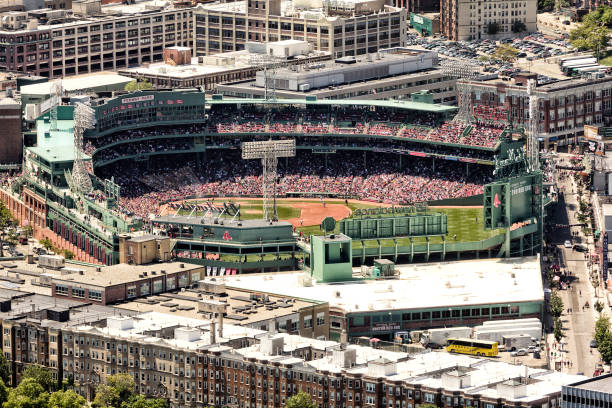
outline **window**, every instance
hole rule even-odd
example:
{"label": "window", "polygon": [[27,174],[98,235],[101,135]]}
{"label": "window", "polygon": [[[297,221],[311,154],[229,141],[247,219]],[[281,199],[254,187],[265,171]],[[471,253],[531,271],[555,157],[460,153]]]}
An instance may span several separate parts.
{"label": "window", "polygon": [[429,393],[424,393],[424,401],[427,403],[434,403],[435,400],[434,395],[435,394]]}
{"label": "window", "polygon": [[85,290],[81,288],[72,288],[72,296],[74,297],[81,298],[85,298]]}
{"label": "window", "polygon": [[97,290],[91,290],[91,288],[88,292],[88,296],[90,300],[101,301],[102,297],[102,292]]}
{"label": "window", "polygon": [[317,320],[316,322],[317,326],[321,326],[325,324],[325,314],[324,312],[320,312],[318,313],[317,314]]}
{"label": "window", "polygon": [[128,286],[127,291],[127,297],[129,298],[136,297],[136,286],[134,285],[130,285],[132,286]]}
{"label": "window", "polygon": [[67,296],[68,294],[68,287],[64,285],[60,285],[56,284],[55,286],[55,290],[56,294],[61,295]]}
{"label": "window", "polygon": [[303,327],[306,328],[311,328],[312,326],[312,315],[308,315],[304,317],[303,323]]}

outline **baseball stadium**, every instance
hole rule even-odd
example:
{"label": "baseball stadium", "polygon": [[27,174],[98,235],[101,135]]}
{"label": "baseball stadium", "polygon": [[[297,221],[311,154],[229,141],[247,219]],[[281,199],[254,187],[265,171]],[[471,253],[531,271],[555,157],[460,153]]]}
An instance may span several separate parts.
{"label": "baseball stadium", "polygon": [[[92,117],[86,121],[73,105],[62,105],[38,118],[33,129],[24,135],[24,170],[20,176],[4,180],[1,198],[21,221],[34,226],[37,237],[49,237],[58,247],[71,250],[79,261],[110,265],[118,263],[120,238],[149,234],[171,237],[171,257],[223,271],[228,274],[309,269],[312,247],[311,235],[336,234],[349,240],[351,264],[357,266],[385,258],[401,263],[532,255],[539,251],[544,210],[552,200],[540,172],[529,172],[525,157],[526,143],[524,129],[514,128],[502,111],[480,108],[471,123],[453,120],[458,108],[434,103],[426,92],[413,96],[413,101],[238,99],[192,91],[145,91],[110,97],[97,96],[88,101]],[[245,155],[246,147],[257,142],[293,144],[294,152],[273,157],[274,171],[270,173],[270,156]]]}

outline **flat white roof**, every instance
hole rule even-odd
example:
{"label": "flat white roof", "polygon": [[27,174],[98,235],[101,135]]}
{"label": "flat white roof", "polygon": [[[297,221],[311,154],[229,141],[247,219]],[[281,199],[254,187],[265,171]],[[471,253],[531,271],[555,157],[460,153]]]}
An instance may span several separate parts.
{"label": "flat white roof", "polygon": [[[121,87],[134,80],[131,78],[115,74],[94,74],[90,75],[77,76],[70,78],[64,79],[60,82],[64,92],[69,93],[90,89],[95,89],[101,87]],[[48,96],[52,91],[52,86],[57,81],[50,81],[46,82],[28,85],[21,87],[21,93],[24,95],[31,95]]]}
{"label": "flat white roof", "polygon": [[539,257],[526,257],[522,258],[477,260],[395,266],[399,273],[398,279],[380,280],[364,280],[330,284],[314,282],[311,287],[300,286],[299,279],[303,272],[282,273],[265,275],[257,274],[226,277],[225,281],[228,287],[232,287],[304,298],[327,302],[332,307],[337,307],[349,312],[364,312],[376,310],[422,309],[455,306],[497,304],[521,302],[538,302],[544,299]]}

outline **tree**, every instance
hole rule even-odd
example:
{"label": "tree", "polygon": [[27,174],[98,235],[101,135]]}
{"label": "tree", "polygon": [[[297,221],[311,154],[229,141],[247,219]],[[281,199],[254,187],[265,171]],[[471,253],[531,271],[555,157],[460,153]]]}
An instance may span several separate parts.
{"label": "tree", "polygon": [[604,341],[605,337],[610,333],[610,322],[608,317],[604,316],[600,316],[597,320],[595,325],[595,329],[594,338],[597,343],[599,348],[600,343]]}
{"label": "tree", "polygon": [[103,384],[98,386],[92,406],[97,407],[120,407],[123,402],[131,402],[135,396],[134,394],[135,384],[133,378],[127,374],[116,374],[107,378],[107,384]]}
{"label": "tree", "polygon": [[527,30],[525,23],[519,20],[515,20],[512,24],[512,32],[514,33],[518,33],[523,32]]}
{"label": "tree", "polygon": [[612,334],[608,331],[601,340],[601,342],[598,342],[597,347],[603,361],[608,365],[612,360]]}
{"label": "tree", "polygon": [[516,58],[519,52],[517,49],[508,44],[501,44],[496,50],[493,54],[493,58],[494,57],[501,60],[504,62],[513,62]]}
{"label": "tree", "polygon": [[63,250],[63,254],[65,258],[66,259],[74,259],[75,255],[73,252],[67,249],[65,249]]}
{"label": "tree", "polygon": [[29,224],[24,227],[24,232],[27,238],[31,238],[33,235],[33,227]]}
{"label": "tree", "polygon": [[22,382],[26,379],[30,378],[35,380],[38,384],[42,386],[45,391],[52,391],[55,387],[56,383],[53,379],[51,372],[46,368],[42,366],[38,365],[31,365],[26,368],[23,372],[22,377]]}
{"label": "tree", "polygon": [[3,249],[4,239],[6,230],[13,222],[13,217],[10,211],[4,204],[0,204],[0,257],[4,257]]}
{"label": "tree", "polygon": [[297,394],[287,399],[286,408],[316,408],[317,404],[313,403],[311,399],[310,395],[300,390]]}
{"label": "tree", "polygon": [[500,29],[500,27],[498,23],[494,21],[487,24],[487,34],[492,35],[494,35],[498,33]]}
{"label": "tree", "polygon": [[9,384],[11,381],[10,367],[8,362],[6,358],[3,353],[0,353],[0,380],[2,380],[3,384]]}
{"label": "tree", "polygon": [[538,11],[552,11],[555,5],[555,0],[538,0]]}
{"label": "tree", "polygon": [[557,318],[554,321],[554,326],[553,333],[555,338],[557,342],[560,342],[561,340],[564,336],[563,331],[563,327],[561,319]]}
{"label": "tree", "polygon": [[42,385],[37,382],[35,378],[24,378],[17,387],[10,390],[7,400],[3,405],[3,408],[47,408],[49,395],[45,390]]}
{"label": "tree", "polygon": [[608,45],[609,40],[610,30],[604,25],[599,24],[586,19],[586,16],[585,20],[576,28],[570,32],[570,41],[571,45],[579,50],[595,52],[597,57],[599,57],[600,52],[605,51]]}
{"label": "tree", "polygon": [[8,388],[2,380],[0,380],[0,405],[1,407],[3,403],[7,401],[9,392],[9,390]]}
{"label": "tree", "polygon": [[43,248],[48,251],[52,249],[54,246],[52,242],[51,242],[49,238],[46,237],[39,241]]}
{"label": "tree", "polygon": [[92,407],[102,408],[103,407],[118,407],[121,402],[118,391],[116,389],[105,384],[100,384],[96,389],[96,394],[92,403]]}
{"label": "tree", "polygon": [[583,17],[583,23],[593,24],[607,27],[612,29],[612,8],[606,5],[602,5],[595,10],[589,13]]}
{"label": "tree", "polygon": [[595,310],[599,313],[601,313],[604,307],[603,303],[599,300],[595,302],[594,306]]}
{"label": "tree", "polygon": [[[124,408],[168,408],[168,404],[167,400],[161,398],[155,399],[148,399],[141,395],[139,395],[134,398],[134,400],[128,403],[130,407],[121,407]],[[122,405],[126,405],[125,403]]]}
{"label": "tree", "polygon": [[134,91],[149,90],[153,89],[151,83],[146,80],[134,80],[125,85],[125,90],[128,91]]}
{"label": "tree", "polygon": [[558,295],[557,291],[552,291],[550,298],[549,304],[551,313],[554,318],[559,318],[561,315],[564,309],[564,305],[562,300],[560,296]]}
{"label": "tree", "polygon": [[49,408],[82,408],[87,406],[87,402],[83,397],[71,390],[63,391],[65,390],[60,390],[51,394],[49,398],[48,405]]}

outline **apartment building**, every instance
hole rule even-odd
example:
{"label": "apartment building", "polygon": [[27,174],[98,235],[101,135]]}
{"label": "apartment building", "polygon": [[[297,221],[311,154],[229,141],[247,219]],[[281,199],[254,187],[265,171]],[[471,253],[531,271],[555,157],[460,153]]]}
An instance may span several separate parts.
{"label": "apartment building", "polygon": [[346,2],[339,2],[342,6],[332,2],[326,7],[315,8],[317,2],[305,2],[298,8],[291,2],[281,2],[281,0],[245,0],[227,3],[199,4],[194,10],[194,36],[195,54],[199,56],[228,51],[242,50],[248,41],[267,42],[290,40],[305,40],[312,44],[317,51],[329,51],[334,58],[377,52],[378,49],[404,46],[407,22],[407,10],[387,5],[382,1],[353,0]]}
{"label": "apartment building", "polygon": [[147,0],[130,4],[109,4],[100,7],[100,13],[94,13],[90,16],[76,16],[66,12],[59,18],[47,19],[41,18],[45,13],[22,12],[9,24],[3,24],[0,30],[0,70],[20,72],[48,77],[59,77],[110,70],[115,70],[145,63],[162,61],[164,48],[172,46],[192,46],[192,9],[178,8]]}
{"label": "apartment building", "polygon": [[425,403],[433,403],[440,407],[502,408],[509,406],[529,408],[560,407],[561,387],[587,378],[474,357],[433,352],[413,355],[282,333],[275,333],[224,323],[219,319],[192,318],[157,312],[137,313],[119,309],[81,304],[70,300],[58,301],[46,296],[3,290],[2,295],[10,300],[0,303],[3,351],[11,365],[14,385],[27,364],[40,364],[49,368],[56,379],[73,379],[76,391],[90,399],[94,396],[97,385],[105,382],[108,376],[125,372],[134,379],[139,392],[147,396],[166,398],[171,407],[233,406],[237,407],[284,406],[288,398],[300,391],[308,393],[319,406],[336,407],[368,406],[409,408]]}
{"label": "apartment building", "polygon": [[[602,126],[612,124],[612,76],[606,76],[599,78],[576,78],[560,80],[536,86],[536,94],[538,98],[539,125],[538,134],[542,147],[547,148],[553,143],[560,145],[575,144],[584,133],[584,125]],[[528,125],[529,109],[529,99],[526,93],[526,84],[529,79],[536,79],[537,75],[524,73],[518,75],[510,82],[497,79],[488,81],[472,81],[472,106],[501,106],[508,110],[516,123]]]}
{"label": "apartment building", "polygon": [[440,6],[441,34],[454,41],[491,38],[496,39],[513,36],[518,32],[537,32],[536,16],[537,12],[537,0],[492,0],[488,1],[472,0],[442,0]]}

